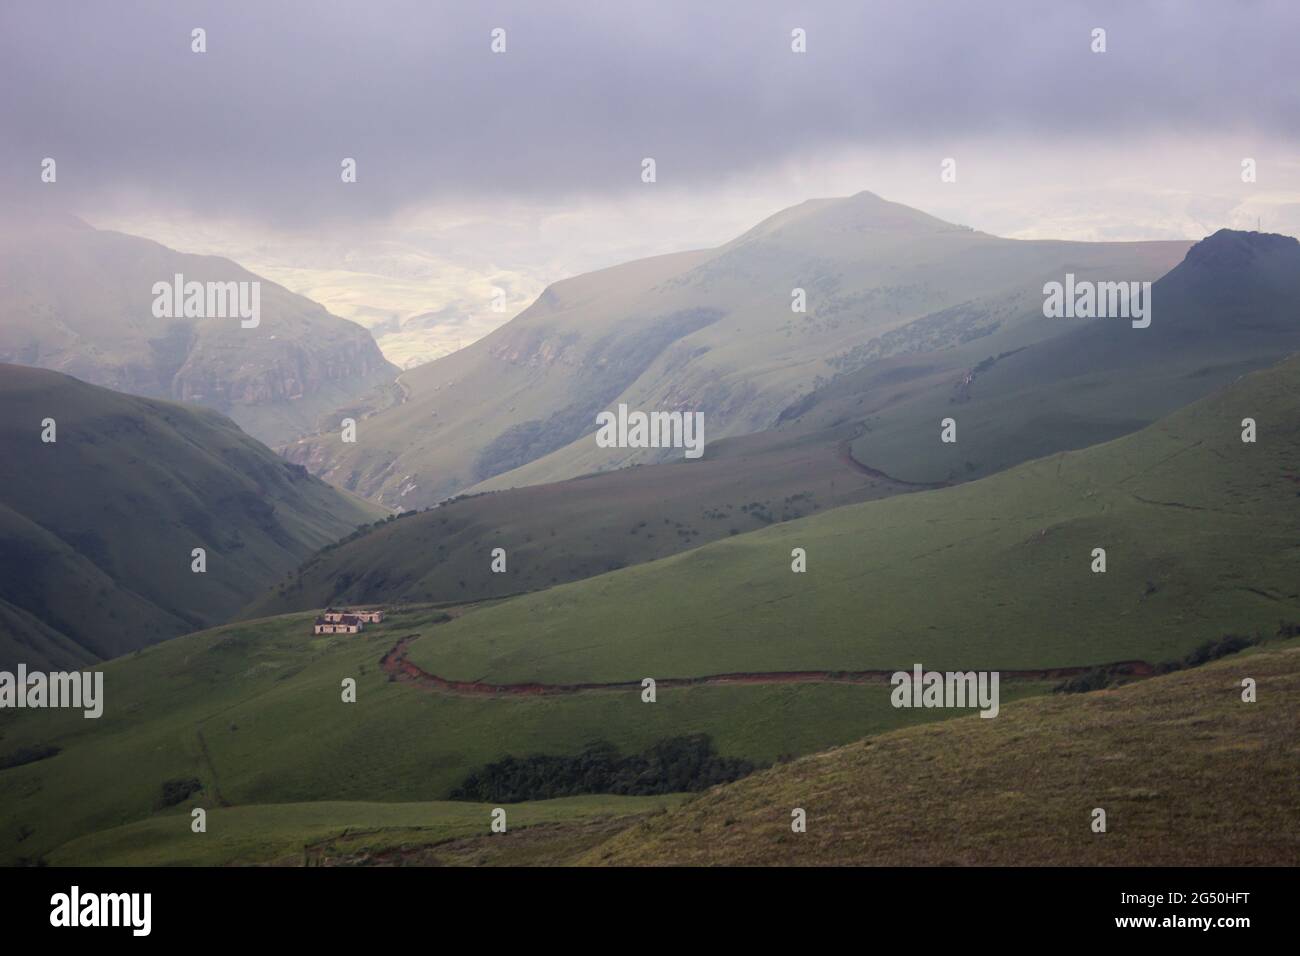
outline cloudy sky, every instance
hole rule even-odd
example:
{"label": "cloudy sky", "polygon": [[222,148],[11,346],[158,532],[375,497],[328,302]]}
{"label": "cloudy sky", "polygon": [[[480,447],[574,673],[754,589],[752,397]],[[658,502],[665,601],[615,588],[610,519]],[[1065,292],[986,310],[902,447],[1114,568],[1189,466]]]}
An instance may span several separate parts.
{"label": "cloudy sky", "polygon": [[[493,287],[505,289],[513,314],[554,279],[633,257],[723,242],[776,210],[807,198],[869,190],[955,221],[1007,236],[1100,239],[1195,238],[1224,225],[1300,233],[1300,73],[1295,64],[1300,8],[1296,0],[1056,2],[1037,0],[822,0],[800,4],[755,0],[352,2],[94,2],[5,0],[0,16],[0,196],[74,212],[96,225],[148,235],[183,250],[225,254],[368,325],[397,361],[423,360],[473,340],[506,317],[488,309]],[[57,159],[58,183],[40,183],[42,158]],[[357,159],[357,183],[339,181],[344,157]],[[957,160],[957,182],[940,182],[940,161]],[[657,161],[657,183],[640,181],[644,157]],[[1258,182],[1240,181],[1245,157],[1257,160]],[[206,29],[207,53],[190,51],[195,27]],[[1106,29],[1106,53],[1091,51],[1093,29]],[[790,50],[795,28],[806,31],[806,54]],[[505,30],[505,53],[490,49],[496,28]]]}

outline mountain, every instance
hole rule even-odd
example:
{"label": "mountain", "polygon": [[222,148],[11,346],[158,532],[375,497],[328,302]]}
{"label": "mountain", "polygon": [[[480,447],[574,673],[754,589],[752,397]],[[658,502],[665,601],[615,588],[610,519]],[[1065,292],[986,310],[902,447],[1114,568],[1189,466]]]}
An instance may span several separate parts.
{"label": "mountain", "polygon": [[[1277,630],[1279,619],[1300,622],[1300,474],[1300,358],[1289,358],[1115,442],[1034,461],[972,483],[844,506],[547,591],[449,610],[391,606],[385,621],[357,635],[312,636],[313,611],[240,622],[178,638],[103,664],[111,704],[89,736],[80,715],[58,710],[24,711],[0,727],[0,761],[24,760],[0,774],[0,857],[84,861],[149,840],[153,861],[193,858],[186,827],[190,805],[237,809],[268,854],[393,820],[394,804],[446,799],[473,773],[506,756],[577,756],[599,740],[630,754],[683,734],[708,734],[723,757],[770,763],[951,716],[955,711],[893,709],[885,676],[852,672],[911,668],[1001,670],[1002,718],[951,723],[1028,728],[1016,713],[1065,713],[1044,738],[1095,755],[1093,744],[1080,745],[1071,702],[1056,698],[1017,712],[1015,701],[1049,692],[1067,674],[1117,662],[1171,662],[1226,634]],[[1291,690],[1261,669],[1261,720],[1289,739],[1277,708]],[[1226,755],[1217,738],[1192,741],[1187,772],[1213,774]],[[1182,788],[1141,783],[1113,796],[1125,813],[1148,790],[1178,810]],[[1110,721],[1105,754],[1136,754],[1128,715],[1122,740]],[[1217,710],[1177,710],[1178,735],[1204,716],[1213,729]],[[169,783],[193,781],[198,789],[174,805],[162,805]],[[970,743],[982,754],[1033,735],[1013,734]],[[339,679],[355,677],[358,705],[339,706]],[[308,840],[295,804],[322,806]],[[1259,421],[1257,444],[1243,444],[1241,420],[1248,414]],[[641,679],[659,679],[656,704],[641,702]],[[790,550],[807,550],[807,572],[790,571]],[[1096,546],[1109,552],[1105,575],[1090,571]],[[1216,684],[1193,688],[1189,700],[1201,707]],[[239,842],[238,861],[256,858],[256,847]],[[782,806],[773,826],[789,827],[789,807]],[[1143,832],[1168,832],[1147,815]]]}
{"label": "mountain", "polygon": [[[312,636],[313,611],[239,622],[173,639],[102,665],[111,703],[91,735],[76,712],[24,710],[0,727],[0,764],[23,760],[0,773],[0,859],[240,861],[281,857],[309,843],[388,844],[442,839],[444,812],[424,802],[447,799],[471,774],[508,755],[579,756],[601,741],[631,755],[683,734],[707,733],[722,756],[766,765],[872,737],[940,758],[969,742],[980,753],[1033,747],[1038,764],[1007,763],[993,796],[1011,800],[1025,766],[1047,766],[1049,753],[1083,771],[1110,772],[1096,761],[1123,757],[1126,771],[1148,758],[1125,694],[1047,699],[1020,711],[1015,701],[1046,694],[1066,675],[1117,662],[1173,661],[1226,634],[1275,633],[1279,621],[1300,622],[1300,509],[1300,357],[1252,374],[1140,431],[1093,448],[1050,456],[979,481],[841,507],[708,544],[676,556],[532,594],[449,609],[390,606],[385,621],[357,635]],[[1230,683],[1185,686],[1149,753],[1161,754],[1177,734],[1186,748],[1151,762],[1172,776],[1107,776],[1108,790],[1078,812],[1115,798],[1117,831],[1138,802],[1145,848],[1168,831],[1162,810],[1184,814],[1184,794],[1214,795],[1219,772],[1269,784],[1261,800],[1275,812],[1275,769],[1294,765],[1279,743],[1294,738],[1291,684],[1261,666],[1259,718],[1194,709]],[[1002,717],[949,721],[955,711],[894,709],[886,674],[852,672],[912,667],[918,661],[928,669],[1000,669]],[[185,835],[192,806],[210,807],[230,822],[229,841],[199,853]],[[1077,714],[1091,714],[1092,700],[1110,702],[1103,747],[1078,740]],[[927,751],[934,727],[901,739],[878,736],[933,720],[966,728]],[[1213,812],[1204,839],[1216,848],[1231,839],[1241,820]],[[1086,791],[1075,788],[1035,810],[1056,822]],[[1060,714],[1036,741],[1020,715]],[[338,704],[342,677],[356,678],[358,705]],[[1259,420],[1258,442],[1242,443],[1240,421],[1247,413]],[[813,804],[809,824],[825,827],[834,802]],[[641,679],[659,680],[657,702],[641,701]],[[1092,574],[1092,548],[1107,548],[1108,570]],[[792,548],[807,549],[807,572],[791,572]],[[759,811],[737,801],[743,826],[757,825]],[[790,807],[781,805],[772,826],[787,833]],[[418,831],[406,828],[419,811],[433,815]],[[949,847],[942,833],[925,854]],[[175,802],[175,783],[195,784]],[[683,817],[662,821],[675,834]]]}
{"label": "mountain", "polygon": [[[1155,321],[1143,330],[1124,320],[1048,320],[1040,314],[983,337],[933,352],[904,352],[836,377],[783,412],[775,429],[711,443],[701,460],[648,465],[461,497],[379,529],[314,557],[247,612],[255,616],[338,603],[477,600],[548,587],[669,555],[820,510],[977,478],[1037,457],[1101,442],[1132,432],[1255,369],[1267,366],[1300,348],[1300,245],[1293,238],[1223,230],[1200,242],[1152,290]],[[508,550],[508,573],[491,573],[488,556],[495,546]],[[939,422],[950,415],[958,424],[957,444],[939,442]],[[1029,333],[1058,322],[1045,339]]]}
{"label": "mountain", "polygon": [[[1300,843],[1293,820],[1300,797],[1300,780],[1294,772],[1295,741],[1300,735],[1300,646],[1290,643],[1111,690],[1010,703],[993,721],[973,717],[900,730],[789,763],[714,790],[674,810],[645,820],[569,863],[612,865],[1097,866],[1294,866],[1300,862]],[[1247,705],[1240,700],[1245,676],[1257,681],[1258,701]],[[1108,829],[1101,835],[1091,830],[1093,808],[1105,809]],[[791,832],[792,809],[806,810],[807,832]]]}
{"label": "mountain", "polygon": [[[482,490],[557,480],[634,463],[668,459],[671,455],[595,447],[595,415],[622,402],[645,410],[702,410],[707,442],[775,426],[786,409],[835,376],[896,353],[935,352],[1017,327],[1028,342],[1066,330],[1030,320],[1041,313],[1041,285],[1070,271],[1083,278],[1153,280],[1177,263],[1189,246],[1183,242],[1093,243],[1007,240],[953,225],[865,192],[845,199],[810,201],[779,213],[722,247],[637,261],[555,283],[515,319],[464,350],[401,374],[399,399],[380,401],[359,424],[356,444],[343,444],[335,431],[291,444],[284,453],[328,480],[394,507],[419,509],[467,488]],[[805,290],[807,312],[792,312],[794,289]]]}
{"label": "mountain", "polygon": [[[1032,461],[976,482],[849,505],[716,542],[664,559],[512,599],[460,619],[409,646],[409,660],[439,677],[487,684],[605,682],[743,672],[894,670],[919,661],[933,666],[1022,670],[1175,659],[1218,633],[1276,627],[1278,620],[1300,621],[1300,507],[1300,475],[1300,357],[1292,357],[1116,441]],[[1242,442],[1243,418],[1257,422],[1258,442]],[[807,572],[792,573],[792,550],[806,551]],[[1106,572],[1092,572],[1097,547],[1106,550]]]}
{"label": "mountain", "polygon": [[[795,434],[856,424],[860,432],[850,445],[853,459],[865,467],[913,484],[951,483],[990,475],[1026,460],[1061,450],[1082,448],[1132,432],[1254,370],[1268,366],[1300,348],[1300,244],[1292,237],[1223,229],[1195,244],[1175,267],[1151,284],[1153,322],[1144,329],[1123,318],[1057,319],[1044,317],[1041,285],[1027,310],[1007,314],[974,303],[909,323],[868,342],[830,380],[781,411],[775,429]],[[480,484],[471,490],[489,490],[545,478],[551,465],[569,454],[562,451]],[[930,337],[951,323],[973,323],[981,332],[936,344]],[[944,444],[937,439],[944,418],[957,422],[957,442]]]}
{"label": "mountain", "polygon": [[[314,555],[244,611],[249,618],[346,603],[445,603],[494,598],[542,588],[661,558],[713,541],[843,505],[916,490],[856,466],[846,451],[852,428],[804,433],[765,432],[717,443],[703,460],[638,466],[558,482],[454,498],[421,512],[409,512]],[[506,548],[506,573],[494,573],[490,554],[497,546]]]}
{"label": "mountain", "polygon": [[[58,370],[87,382],[134,394],[202,404],[226,414],[250,434],[267,443],[280,443],[317,430],[319,417],[391,382],[397,373],[363,327],[332,315],[316,304],[219,257],[182,254],[146,239],[93,228],[71,217],[16,220],[7,215],[0,220],[0,361]],[[240,318],[156,318],[154,283],[172,283],[178,273],[188,282],[260,282],[259,325],[243,328]]]}
{"label": "mountain", "polygon": [[[0,668],[22,661],[32,667],[75,666],[109,658],[224,619],[310,553],[382,514],[381,509],[330,487],[245,435],[232,421],[210,410],[120,394],[55,372],[13,365],[0,367],[0,565]],[[206,572],[193,573],[191,552],[198,547],[206,550]],[[54,442],[41,441],[46,418],[54,420]]]}
{"label": "mountain", "polygon": [[[1256,369],[1263,368],[1300,349],[1300,244],[1293,237],[1222,230],[1194,245],[1179,264],[1151,286],[1152,320],[1148,328],[1135,328],[1124,319],[1048,319],[1039,314],[1034,323],[1068,330],[1036,343],[1002,333],[940,355],[911,356],[873,364],[830,383],[787,412],[782,428],[817,428],[848,419],[860,422],[862,431],[851,446],[855,459],[900,479],[916,482],[964,480],[994,473],[1026,459],[1109,440],[1142,427]],[[937,440],[940,421],[948,416],[957,422],[957,442],[945,445]]]}

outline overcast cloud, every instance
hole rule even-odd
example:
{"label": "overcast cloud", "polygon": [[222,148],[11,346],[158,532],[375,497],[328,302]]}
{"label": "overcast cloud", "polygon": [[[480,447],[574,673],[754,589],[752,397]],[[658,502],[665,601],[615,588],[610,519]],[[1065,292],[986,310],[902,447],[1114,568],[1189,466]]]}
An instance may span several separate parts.
{"label": "overcast cloud", "polygon": [[[656,157],[661,185],[705,188],[781,163],[853,147],[911,149],[977,141],[987,150],[1026,137],[1065,149],[1098,141],[1239,134],[1295,144],[1300,106],[1294,66],[1300,3],[1278,2],[974,2],[970,0],[783,3],[758,0],[438,2],[7,2],[0,9],[0,156],[6,183],[36,190],[39,158],[56,157],[65,201],[143,189],[158,202],[276,222],[384,216],[404,206],[429,201],[619,193],[638,187],[641,158]],[[339,189],[339,161],[347,155],[359,161],[359,189]],[[1107,29],[1108,53],[1091,54],[1088,33],[1097,26]],[[208,53],[190,53],[190,29],[207,29]],[[507,29],[508,53],[490,53],[490,30]],[[790,30],[807,30],[807,54],[790,53]]]}
{"label": "overcast cloud", "polygon": [[[1222,226],[1300,233],[1300,86],[1295,68],[1299,0],[1050,0],[818,0],[806,4],[750,0],[454,0],[76,2],[5,0],[0,7],[0,208],[71,211],[98,226],[149,236],[183,251],[225,255],[371,328],[388,357],[407,366],[467,345],[523,308],[551,281],[641,256],[722,243],[787,205],[866,189],[956,222],[1012,238],[1197,239]],[[941,183],[938,164],[947,156],[958,162],[958,182]],[[44,156],[58,161],[57,187],[39,180]],[[1258,183],[1241,182],[1242,158],[1258,161]],[[344,157],[358,162],[358,183],[339,181]],[[658,163],[653,188],[639,179],[645,156]],[[190,52],[194,27],[206,29],[207,53]],[[506,30],[507,53],[491,53],[491,32]],[[807,53],[791,53],[793,29],[806,30]],[[1106,29],[1107,53],[1089,49],[1096,27]],[[507,313],[488,308],[495,290],[505,290]]]}

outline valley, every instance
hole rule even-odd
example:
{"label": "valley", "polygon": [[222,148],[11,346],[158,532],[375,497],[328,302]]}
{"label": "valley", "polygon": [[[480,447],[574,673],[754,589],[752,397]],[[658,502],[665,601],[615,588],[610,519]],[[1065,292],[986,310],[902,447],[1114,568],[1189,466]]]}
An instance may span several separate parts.
{"label": "valley", "polygon": [[[108,707],[92,734],[68,712],[0,713],[0,753],[58,748],[53,755],[0,772],[1,852],[9,859],[85,859],[154,845],[140,860],[208,863],[296,858],[303,847],[380,824],[388,811],[366,810],[348,826],[328,823],[331,802],[381,803],[399,816],[384,840],[473,839],[472,828],[405,836],[401,804],[444,800],[469,774],[509,754],[575,754],[601,740],[629,753],[686,733],[705,733],[721,755],[774,766],[751,780],[782,774],[785,760],[866,739],[863,748],[918,726],[1014,725],[1014,715],[1090,706],[1093,695],[1051,694],[1062,676],[1112,661],[1171,661],[1226,633],[1273,634],[1279,620],[1300,620],[1292,463],[1299,443],[1300,358],[1242,380],[1130,436],[1079,452],[1057,454],[976,482],[836,508],[584,581],[459,608],[397,606],[361,634],[311,637],[312,611],[246,621],[175,639],[102,665]],[[888,682],[842,680],[839,672],[911,667],[918,660],[936,668],[1033,671],[1004,681],[998,720],[946,719],[943,711],[893,707]],[[470,694],[423,690],[384,667],[397,646],[416,668],[440,678],[493,685]],[[558,814],[546,824],[579,826],[568,845],[600,862],[630,858],[593,846],[611,828]],[[278,834],[274,807],[306,802],[328,815],[308,839],[292,828]],[[633,682],[587,693],[508,693],[497,684]],[[1158,682],[1190,681],[1251,658],[1242,656],[1103,694],[1126,700]],[[228,820],[221,850],[188,831],[188,807],[213,809],[210,826]],[[717,674],[824,671],[827,681],[691,680]],[[193,777],[200,786],[179,804],[159,808],[165,782]],[[1242,408],[1265,409],[1257,445],[1241,443]],[[1100,541],[1110,552],[1106,574],[1089,572],[1089,552]],[[639,681],[653,674],[666,679],[654,703],[643,702]],[[808,571],[792,574],[788,555],[793,545],[807,548]],[[357,681],[356,704],[339,698],[343,677]],[[1057,731],[1042,732],[1035,745],[1059,747]],[[1283,793],[1269,783],[1261,791],[1271,809]],[[1267,641],[1252,653],[1272,655],[1281,646]]]}
{"label": "valley", "polygon": [[[1152,287],[1165,320],[1144,330],[1105,321],[1059,326],[1041,317],[966,345],[874,363],[838,377],[785,411],[774,429],[709,443],[702,459],[629,467],[573,479],[462,496],[397,520],[314,556],[244,612],[249,616],[318,607],[333,601],[463,601],[531,592],[686,552],[725,539],[748,543],[750,533],[850,504],[937,489],[1000,473],[1022,462],[1117,439],[1300,349],[1300,245],[1290,238],[1223,232],[1195,245],[1184,261]],[[499,546],[510,556],[507,573],[492,573],[488,555]],[[959,439],[950,444],[939,441],[939,422],[952,416]],[[954,512],[966,514],[967,498],[954,494]],[[826,525],[841,522],[844,512],[832,511]],[[911,579],[913,568],[895,568],[896,576]]]}
{"label": "valley", "polygon": [[[1289,927],[1287,869],[1300,865],[1300,185],[1295,0],[933,3],[463,3],[5,3],[0,13],[0,355],[0,859],[4,928],[235,947],[266,926],[305,946],[429,945],[432,906],[474,913],[497,903],[526,931],[555,923],[557,879],[582,883],[581,915],[620,919],[645,879],[757,881],[760,911],[785,914],[808,895],[912,943],[988,930],[1019,944],[1171,927],[1230,941]],[[441,867],[535,869],[515,874],[430,873]]]}
{"label": "valley", "polygon": [[[6,413],[0,424],[0,642],[0,667],[21,661],[35,668],[82,665],[110,658],[227,619],[272,581],[325,544],[384,514],[380,508],[332,488],[282,460],[238,429],[232,421],[208,409],[120,394],[51,371],[0,364],[0,398]],[[202,573],[196,573],[195,549],[202,551]]]}

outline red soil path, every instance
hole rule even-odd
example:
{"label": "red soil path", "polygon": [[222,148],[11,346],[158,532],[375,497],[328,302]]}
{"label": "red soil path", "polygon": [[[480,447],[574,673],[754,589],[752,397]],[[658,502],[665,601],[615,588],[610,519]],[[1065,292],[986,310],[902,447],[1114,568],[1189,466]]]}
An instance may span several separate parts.
{"label": "red soil path", "polygon": [[948,481],[931,483],[907,481],[890,476],[883,472],[865,465],[854,457],[851,450],[851,443],[857,437],[840,442],[837,446],[836,451],[838,460],[856,472],[863,474],[875,479],[889,482],[902,487],[920,490],[931,490],[940,488],[951,487],[953,483]]}
{"label": "red soil path", "polygon": [[[380,661],[381,670],[400,681],[414,683],[426,689],[466,695],[531,695],[570,694],[584,692],[641,689],[641,680],[602,683],[545,684],[535,683],[490,684],[477,681],[450,680],[430,673],[405,658],[408,644],[421,635],[415,634],[401,639]],[[684,687],[715,684],[859,683],[887,683],[896,669],[859,671],[818,671],[740,672],[681,678],[656,678],[656,688]],[[1001,679],[1024,680],[1057,680],[1079,675],[1100,666],[1115,674],[1138,677],[1151,675],[1154,669],[1148,662],[1134,660],[1107,664],[1033,670],[999,671]]]}

